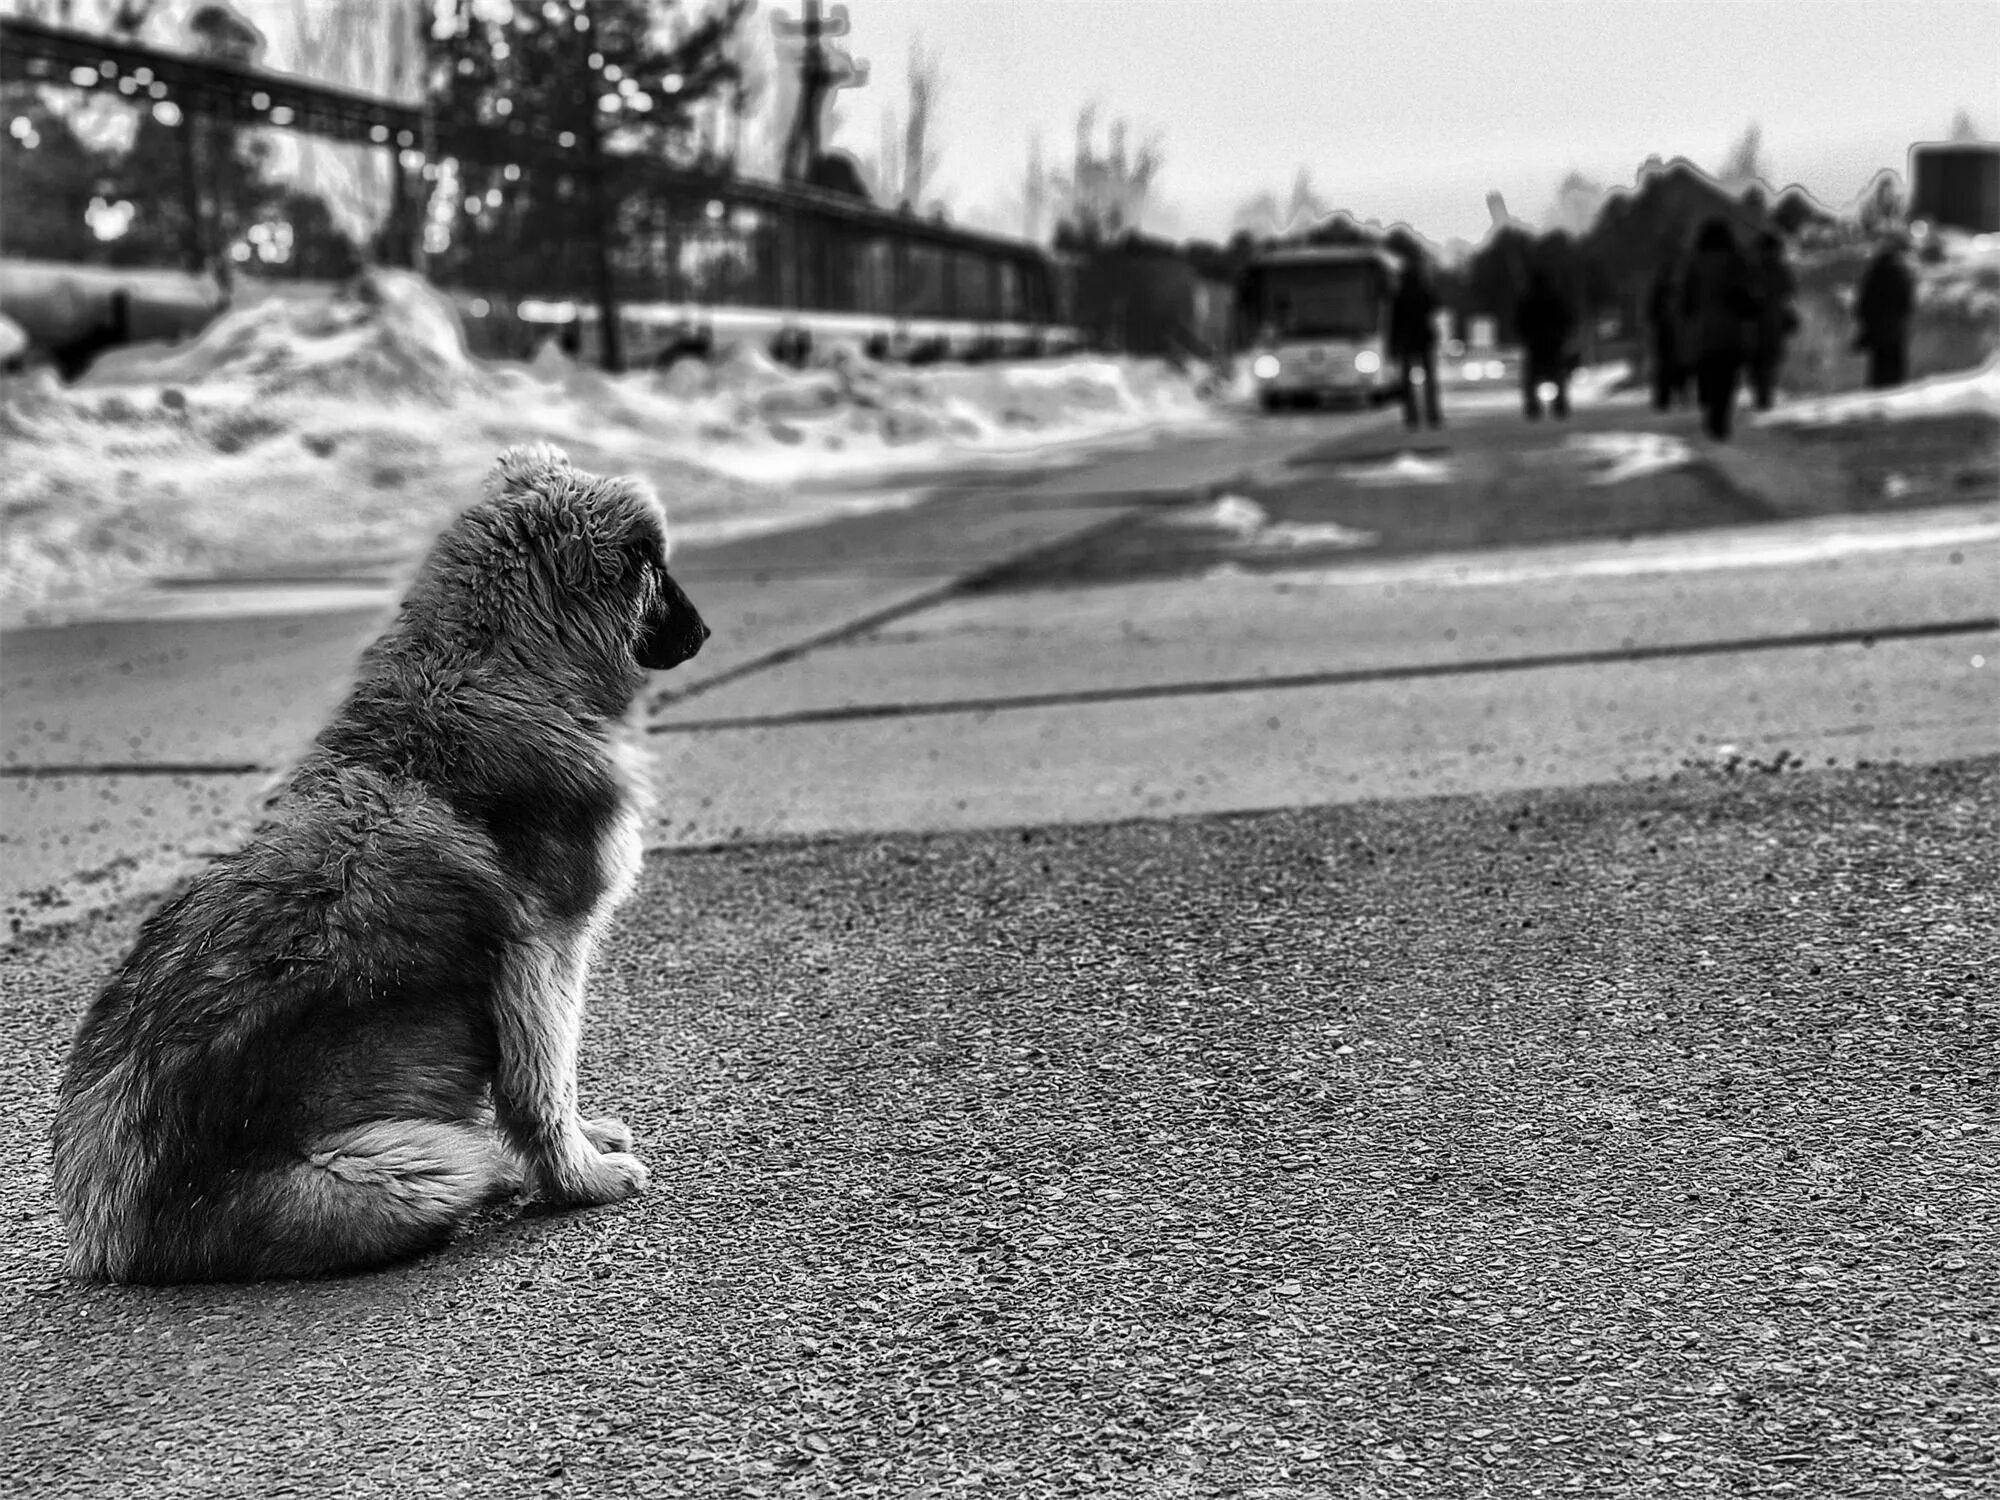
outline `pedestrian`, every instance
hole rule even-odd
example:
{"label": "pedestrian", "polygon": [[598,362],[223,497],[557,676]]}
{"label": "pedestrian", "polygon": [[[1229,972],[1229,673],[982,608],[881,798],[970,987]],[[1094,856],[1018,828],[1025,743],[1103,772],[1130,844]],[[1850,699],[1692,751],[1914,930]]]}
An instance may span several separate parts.
{"label": "pedestrian", "polygon": [[1655,410],[1666,411],[1677,405],[1686,405],[1687,379],[1681,344],[1677,300],[1679,271],[1676,256],[1669,252],[1657,264],[1649,289],[1647,301],[1647,323],[1652,337],[1652,355],[1650,365],[1652,405]]}
{"label": "pedestrian", "polygon": [[1524,414],[1532,421],[1542,416],[1544,387],[1553,387],[1551,409],[1557,419],[1569,416],[1569,381],[1574,362],[1572,346],[1576,329],[1575,315],[1546,264],[1538,261],[1530,269],[1527,287],[1516,308],[1516,330],[1523,347],[1523,390]]}
{"label": "pedestrian", "polygon": [[1778,377],[1790,339],[1800,327],[1796,304],[1797,281],[1787,258],[1783,238],[1773,230],[1764,230],[1758,237],[1757,254],[1753,269],[1758,305],[1749,365],[1754,404],[1758,411],[1769,411],[1773,405]]}
{"label": "pedestrian", "polygon": [[1855,347],[1869,354],[1868,386],[1879,389],[1897,386],[1908,380],[1908,349],[1911,319],[1915,302],[1915,279],[1904,257],[1901,236],[1888,237],[1864,272],[1857,287],[1854,311],[1858,326]]}
{"label": "pedestrian", "polygon": [[1702,413],[1704,432],[1721,441],[1731,436],[1738,387],[1752,347],[1759,308],[1751,266],[1727,220],[1717,216],[1704,221],[1697,232],[1682,282],[1681,307],[1688,354],[1693,368],[1697,401]]}
{"label": "pedestrian", "polygon": [[1440,397],[1438,388],[1436,315],[1439,300],[1422,250],[1413,248],[1404,257],[1403,270],[1391,303],[1390,322],[1391,356],[1400,362],[1400,389],[1406,428],[1420,427],[1417,385],[1423,386],[1423,413],[1433,429],[1441,425]]}

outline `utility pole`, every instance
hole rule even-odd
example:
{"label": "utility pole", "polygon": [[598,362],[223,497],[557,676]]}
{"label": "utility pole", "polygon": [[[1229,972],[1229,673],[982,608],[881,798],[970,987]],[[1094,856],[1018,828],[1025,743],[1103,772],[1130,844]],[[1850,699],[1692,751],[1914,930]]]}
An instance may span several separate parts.
{"label": "utility pole", "polygon": [[867,62],[854,60],[839,48],[826,48],[824,40],[846,35],[849,29],[846,6],[835,4],[829,17],[822,19],[820,0],[803,0],[803,19],[795,22],[781,12],[772,17],[772,26],[781,44],[797,43],[800,50],[800,101],[787,141],[780,175],[787,184],[809,181],[813,165],[822,153],[819,119],[828,91],[867,83],[869,68]]}
{"label": "utility pole", "polygon": [[615,227],[607,187],[609,165],[602,148],[598,99],[602,79],[589,60],[599,43],[589,0],[570,0],[575,11],[576,43],[584,74],[577,144],[582,148],[593,224],[593,257],[599,309],[601,366],[611,374],[623,370],[622,337],[611,253],[611,238]]}

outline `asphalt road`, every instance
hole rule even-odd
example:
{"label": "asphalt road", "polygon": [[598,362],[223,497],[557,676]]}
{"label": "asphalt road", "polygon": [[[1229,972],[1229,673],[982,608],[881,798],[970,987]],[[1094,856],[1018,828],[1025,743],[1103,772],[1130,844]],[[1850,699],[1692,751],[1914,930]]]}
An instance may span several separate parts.
{"label": "asphalt road", "polygon": [[[1883,514],[1881,459],[1865,442],[1804,444],[1754,432],[1689,464],[1605,486],[1590,441],[1685,441],[1685,417],[1657,418],[1626,402],[1532,429],[1508,412],[1454,413],[1446,431],[1402,436],[1391,414],[1254,421],[1000,486],[984,475],[919,506],[686,553],[681,571],[717,634],[697,659],[662,679],[648,703],[666,795],[655,845],[1286,807],[1381,796],[1572,785],[1665,773],[1729,744],[1764,757],[1928,760],[2000,749],[1992,659],[2000,658],[2000,512],[1965,464],[1986,454],[1976,441],[1884,440],[1904,487]],[[1,915],[18,932],[160,885],[240,832],[270,775],[318,725],[390,593],[348,579],[296,607],[296,589],[180,588],[137,605],[141,617],[8,634],[0,646]],[[1187,523],[1215,499],[1263,504],[1276,524],[1251,534]],[[1377,485],[1360,474],[1428,455],[1452,469],[1451,482]],[[1327,524],[1373,532],[1373,545],[1325,547]]]}
{"label": "asphalt road", "polygon": [[1243,817],[884,838],[655,856],[600,965],[584,1052],[585,1107],[624,1114],[654,1167],[654,1192],[629,1206],[576,1216],[503,1218],[423,1263],[350,1281],[199,1289],[91,1289],[62,1282],[41,1164],[48,1087],[75,1009],[132,930],[128,911],[0,958],[0,1217],[0,1469],[13,1493],[40,1495],[1328,1496],[1653,1495],[1961,1496],[2000,1484],[2000,1205],[1995,1189],[2000,760],[1918,769],[1711,773],[1619,789],[1399,802]]}
{"label": "asphalt road", "polygon": [[[352,660],[396,599],[393,580],[337,577],[322,581],[231,579],[185,582],[117,603],[100,617],[0,633],[0,918],[12,932],[42,925],[170,882],[204,854],[239,837],[272,775],[309,740],[343,691]],[[1126,510],[1205,491],[1256,466],[1369,424],[1369,418],[1319,418],[1251,424],[1241,430],[1203,431],[1089,456],[1073,448],[1002,487],[992,471],[947,477],[921,507],[845,516],[820,527],[681,549],[675,567],[717,633],[700,656],[660,681],[659,699],[712,688],[782,657],[937,602],[983,571],[1099,529]]]}
{"label": "asphalt road", "polygon": [[[105,1289],[63,1282],[44,1166],[49,1095],[70,1027],[148,906],[139,891],[237,823],[266,762],[309,726],[365,613],[89,628],[5,643],[9,837],[66,870],[90,839],[116,869],[42,912],[0,961],[0,1271],[0,1484],[28,1494],[1328,1496],[1594,1494],[1970,1495],[2000,1486],[2000,1183],[1995,1174],[2000,723],[1992,711],[1992,506],[1326,561],[1287,571],[1176,569],[1043,586],[1106,536],[1305,469],[1290,460],[1355,427],[1295,418],[1045,481],[688,560],[691,585],[720,634],[650,705],[665,806],[639,893],[604,950],[584,1051],[585,1107],[629,1119],[655,1174],[646,1200],[590,1215],[498,1214],[441,1256],[363,1279],[239,1288]],[[1448,440],[1470,455],[1513,434],[1466,422]]]}

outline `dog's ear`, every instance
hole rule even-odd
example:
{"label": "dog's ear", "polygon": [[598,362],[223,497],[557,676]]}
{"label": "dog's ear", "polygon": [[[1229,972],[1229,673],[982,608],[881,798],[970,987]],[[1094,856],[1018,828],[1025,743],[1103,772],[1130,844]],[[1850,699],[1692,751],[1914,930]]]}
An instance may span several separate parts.
{"label": "dog's ear", "polygon": [[576,472],[565,451],[546,442],[511,446],[502,452],[485,480],[484,491],[489,499],[499,499],[512,494],[547,490],[551,479],[572,477]]}

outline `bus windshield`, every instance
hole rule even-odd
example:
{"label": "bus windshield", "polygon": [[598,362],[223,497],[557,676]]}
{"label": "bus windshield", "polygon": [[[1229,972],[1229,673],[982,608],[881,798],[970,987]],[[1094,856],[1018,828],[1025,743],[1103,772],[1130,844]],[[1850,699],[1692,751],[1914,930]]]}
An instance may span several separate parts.
{"label": "bus windshield", "polygon": [[1335,338],[1366,339],[1380,331],[1382,286],[1379,270],[1371,264],[1350,262],[1317,265],[1271,266],[1262,269],[1261,324],[1282,339]]}

